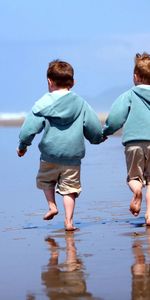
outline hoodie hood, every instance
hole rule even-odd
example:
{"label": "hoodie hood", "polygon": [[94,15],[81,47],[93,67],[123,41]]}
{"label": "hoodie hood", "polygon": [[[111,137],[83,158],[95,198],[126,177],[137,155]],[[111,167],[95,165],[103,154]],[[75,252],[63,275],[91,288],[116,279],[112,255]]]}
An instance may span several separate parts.
{"label": "hoodie hood", "polygon": [[54,122],[61,125],[65,125],[73,122],[79,115],[82,109],[84,102],[84,100],[80,97],[74,93],[71,92],[57,99],[55,99],[51,93],[48,93],[43,96],[40,100],[36,102],[32,109],[32,112],[37,116],[48,118],[48,119],[52,117]]}
{"label": "hoodie hood", "polygon": [[145,84],[141,85],[135,86],[132,88],[132,90],[136,96],[138,96],[145,105],[150,109],[150,85],[143,85]]}

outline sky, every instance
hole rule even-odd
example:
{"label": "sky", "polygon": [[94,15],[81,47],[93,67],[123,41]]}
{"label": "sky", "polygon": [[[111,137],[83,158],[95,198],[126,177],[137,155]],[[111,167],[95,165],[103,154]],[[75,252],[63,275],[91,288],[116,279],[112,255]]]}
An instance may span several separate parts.
{"label": "sky", "polygon": [[150,25],[149,21],[150,1],[128,0],[124,1],[116,0],[77,0],[73,1],[69,0],[28,0],[24,1],[20,0],[0,0],[0,66],[1,70],[0,83],[0,112],[17,112],[30,110],[35,101],[39,99],[47,90],[46,72],[49,62],[57,58],[67,61],[73,65],[75,73],[75,85],[73,91],[90,100],[90,104],[98,101],[99,110],[101,106],[101,95],[108,90],[121,87],[124,88],[132,86],[132,77],[134,62],[134,57],[136,53],[145,51],[150,52]]}

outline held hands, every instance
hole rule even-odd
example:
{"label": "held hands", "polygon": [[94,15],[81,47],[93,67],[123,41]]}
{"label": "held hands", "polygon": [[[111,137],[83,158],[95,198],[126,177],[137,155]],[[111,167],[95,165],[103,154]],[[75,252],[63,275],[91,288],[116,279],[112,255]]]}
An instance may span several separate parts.
{"label": "held hands", "polygon": [[17,148],[16,150],[19,157],[25,156],[23,155],[27,152],[27,148],[23,150],[21,150]]}
{"label": "held hands", "polygon": [[108,137],[103,135],[101,142],[103,142],[108,139]]}

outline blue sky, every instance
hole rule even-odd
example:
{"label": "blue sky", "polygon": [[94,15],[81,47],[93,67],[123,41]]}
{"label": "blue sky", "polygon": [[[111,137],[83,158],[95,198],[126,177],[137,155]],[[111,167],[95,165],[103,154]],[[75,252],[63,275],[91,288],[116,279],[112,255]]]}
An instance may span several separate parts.
{"label": "blue sky", "polygon": [[132,85],[132,74],[134,58],[135,53],[145,51],[150,52],[150,28],[149,21],[150,1],[127,0],[123,2],[118,0],[103,1],[97,0],[57,0],[53,1],[49,0],[28,0],[24,1],[20,0],[0,0],[0,55],[1,77],[1,90],[0,111],[26,111],[30,109],[33,103],[47,91],[46,72],[48,62],[54,59],[59,58],[70,62],[74,66],[76,84],[73,90],[81,95],[93,99],[108,89],[121,86],[124,87]]}

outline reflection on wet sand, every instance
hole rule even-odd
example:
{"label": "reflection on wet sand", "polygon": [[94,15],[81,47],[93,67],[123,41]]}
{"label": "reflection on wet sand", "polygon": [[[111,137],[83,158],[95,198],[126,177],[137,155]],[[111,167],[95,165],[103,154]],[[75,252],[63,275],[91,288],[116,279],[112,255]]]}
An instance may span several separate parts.
{"label": "reflection on wet sand", "polygon": [[34,295],[30,294],[28,294],[26,300],[35,300],[36,299]]}
{"label": "reflection on wet sand", "polygon": [[45,292],[50,300],[69,300],[80,299],[85,300],[83,299],[90,300],[100,300],[100,298],[93,298],[91,292],[90,294],[87,290],[84,271],[83,270],[83,265],[81,259],[78,258],[77,253],[76,246],[75,248],[74,234],[73,232],[69,232],[65,234],[66,248],[66,258],[64,263],[59,264],[59,254],[60,248],[58,244],[52,236],[48,236],[45,240],[48,244],[50,252],[50,258],[47,266],[44,270],[41,275],[43,285],[46,287]]}
{"label": "reflection on wet sand", "polygon": [[131,268],[132,278],[132,300],[138,300],[136,299],[143,300],[149,300],[150,298],[150,228],[146,228],[145,235],[146,240],[145,241],[138,236],[134,242],[132,247],[135,260],[135,262],[132,266]]}

